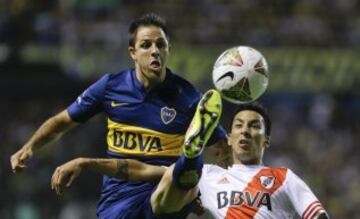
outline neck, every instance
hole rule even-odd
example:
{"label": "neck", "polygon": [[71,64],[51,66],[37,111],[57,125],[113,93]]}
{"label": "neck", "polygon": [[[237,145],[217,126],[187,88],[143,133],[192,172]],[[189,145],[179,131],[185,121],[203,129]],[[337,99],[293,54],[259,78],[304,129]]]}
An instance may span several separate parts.
{"label": "neck", "polygon": [[[148,90],[149,90],[156,85],[164,81],[165,80],[166,72],[161,74],[161,77],[153,77],[155,78],[148,77],[140,71],[142,70],[138,68],[135,68],[136,76],[139,81],[143,84],[145,89]],[[166,71],[165,69],[164,71]]]}
{"label": "neck", "polygon": [[144,74],[139,73],[138,69],[137,71],[136,69],[136,76],[138,80],[139,81],[144,85],[145,89],[149,89],[147,88],[151,87],[151,85],[150,80],[143,75]]}
{"label": "neck", "polygon": [[263,162],[261,158],[248,159],[244,159],[238,158],[238,157],[234,155],[233,157],[234,163],[235,164],[250,165],[263,165]]}

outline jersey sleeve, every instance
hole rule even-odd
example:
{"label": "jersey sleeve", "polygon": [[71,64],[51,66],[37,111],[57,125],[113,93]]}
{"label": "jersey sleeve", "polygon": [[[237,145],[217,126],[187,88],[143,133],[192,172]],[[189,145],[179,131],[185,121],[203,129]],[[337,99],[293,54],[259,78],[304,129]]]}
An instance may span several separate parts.
{"label": "jersey sleeve", "polygon": [[86,121],[96,114],[103,110],[103,102],[106,85],[110,74],[106,74],[93,84],[84,91],[67,109],[68,112],[72,120],[81,123]]}
{"label": "jersey sleeve", "polygon": [[321,213],[326,212],[322,205],[317,198],[303,180],[302,180],[295,174],[289,169],[287,172],[287,181],[286,185],[287,195],[293,206],[296,212],[300,215],[302,219],[313,219]]}

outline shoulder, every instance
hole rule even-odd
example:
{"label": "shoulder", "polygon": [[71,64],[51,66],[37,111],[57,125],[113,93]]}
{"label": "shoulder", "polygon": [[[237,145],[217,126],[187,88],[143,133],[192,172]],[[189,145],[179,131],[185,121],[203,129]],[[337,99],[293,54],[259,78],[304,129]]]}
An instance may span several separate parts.
{"label": "shoulder", "polygon": [[161,95],[170,100],[174,105],[179,106],[192,115],[195,109],[196,104],[200,100],[201,94],[192,84],[185,79],[173,73],[169,70],[168,70],[165,82],[161,86]]}
{"label": "shoulder", "polygon": [[132,69],[127,69],[114,73],[107,73],[107,78],[109,83],[118,83],[125,82],[131,78]]}
{"label": "shoulder", "polygon": [[192,96],[195,98],[197,98],[201,95],[200,91],[195,88],[189,81],[178,75],[170,71],[170,77],[171,83],[181,90],[181,92],[183,95]]}
{"label": "shoulder", "polygon": [[266,166],[262,167],[260,171],[264,173],[268,173],[268,174],[276,176],[281,176],[279,177],[285,178],[287,174],[290,169],[286,167],[271,167]]}
{"label": "shoulder", "polygon": [[269,170],[271,171],[272,175],[276,177],[279,180],[285,185],[292,187],[295,185],[305,184],[301,178],[293,172],[290,168],[284,167],[270,167]]}
{"label": "shoulder", "polygon": [[203,173],[205,173],[209,174],[223,172],[227,171],[227,170],[217,165],[209,164],[205,164],[203,167]]}
{"label": "shoulder", "polygon": [[116,89],[121,89],[125,88],[127,89],[133,85],[132,69],[128,69],[113,73],[107,73],[102,76],[96,83],[97,84],[103,88],[103,90],[107,91]]}

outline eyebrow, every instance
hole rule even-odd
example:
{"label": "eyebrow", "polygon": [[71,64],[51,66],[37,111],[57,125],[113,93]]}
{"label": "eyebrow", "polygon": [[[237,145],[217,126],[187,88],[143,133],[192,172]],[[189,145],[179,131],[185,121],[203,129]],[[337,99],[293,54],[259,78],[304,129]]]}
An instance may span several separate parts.
{"label": "eyebrow", "polygon": [[[147,36],[145,36],[141,39],[139,40],[143,41],[152,41],[153,39]],[[162,40],[166,41],[165,40],[165,38],[161,36],[161,37],[156,38],[155,41]]]}
{"label": "eyebrow", "polygon": [[[261,122],[260,119],[252,119],[254,120],[250,120],[249,123],[253,123],[258,122],[260,123]],[[245,121],[241,119],[237,119],[233,122],[238,122],[236,121],[240,122],[244,122]]]}

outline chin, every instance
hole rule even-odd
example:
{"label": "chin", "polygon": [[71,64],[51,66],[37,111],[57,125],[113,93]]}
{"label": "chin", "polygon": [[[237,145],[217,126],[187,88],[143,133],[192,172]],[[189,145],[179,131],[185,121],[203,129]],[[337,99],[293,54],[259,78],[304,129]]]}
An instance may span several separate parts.
{"label": "chin", "polygon": [[260,164],[260,161],[258,157],[253,157],[247,156],[249,157],[241,157],[240,161],[244,164],[252,165],[253,164]]}
{"label": "chin", "polygon": [[243,161],[245,162],[250,161],[256,159],[255,157],[251,156],[252,155],[248,153],[250,152],[240,151],[242,152],[239,152],[237,156],[239,159],[239,160],[243,162]]}
{"label": "chin", "polygon": [[152,74],[154,78],[161,78],[162,74],[162,72],[160,71],[152,71]]}

